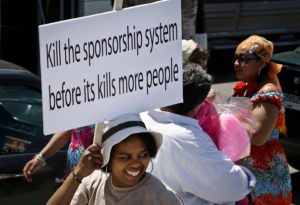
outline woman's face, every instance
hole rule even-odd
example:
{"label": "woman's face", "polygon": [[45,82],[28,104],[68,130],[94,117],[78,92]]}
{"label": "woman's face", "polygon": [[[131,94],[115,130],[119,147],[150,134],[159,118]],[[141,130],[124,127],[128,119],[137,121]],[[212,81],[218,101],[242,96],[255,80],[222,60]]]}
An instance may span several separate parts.
{"label": "woman's face", "polygon": [[234,66],[236,77],[239,80],[243,80],[249,82],[254,80],[257,78],[259,71],[259,70],[262,66],[262,61],[258,59],[253,55],[248,53],[248,49],[243,48],[239,46],[236,50],[234,60]]}
{"label": "woman's face", "polygon": [[119,187],[128,187],[136,185],[143,177],[146,170],[150,161],[150,157],[149,152],[145,143],[138,137],[138,133],[130,136],[124,141],[118,144],[114,147],[110,162],[111,168],[112,182],[114,186]]}

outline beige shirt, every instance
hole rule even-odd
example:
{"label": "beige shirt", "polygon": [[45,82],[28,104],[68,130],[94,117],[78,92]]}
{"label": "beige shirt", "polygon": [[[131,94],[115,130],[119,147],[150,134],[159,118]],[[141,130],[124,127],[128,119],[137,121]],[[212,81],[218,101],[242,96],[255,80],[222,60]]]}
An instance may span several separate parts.
{"label": "beige shirt", "polygon": [[113,186],[110,176],[98,170],[93,172],[90,176],[86,177],[78,188],[71,202],[71,205],[138,205],[136,204],[145,205],[182,205],[182,202],[174,192],[168,188],[154,176],[148,173],[146,175],[138,184],[132,187],[124,188],[117,187]]}

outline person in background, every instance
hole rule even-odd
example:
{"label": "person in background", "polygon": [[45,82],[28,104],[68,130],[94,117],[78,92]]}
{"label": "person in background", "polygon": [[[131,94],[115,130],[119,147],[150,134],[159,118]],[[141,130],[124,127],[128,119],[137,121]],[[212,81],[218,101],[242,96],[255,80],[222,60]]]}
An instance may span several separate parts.
{"label": "person in background", "polygon": [[253,134],[251,140],[251,151],[250,156],[241,160],[239,164],[246,166],[253,172],[257,179],[256,185],[252,193],[253,203],[256,205],[270,204],[275,205],[290,205],[292,202],[291,180],[289,172],[287,160],[283,148],[278,139],[280,132],[286,133],[285,123],[283,101],[283,95],[277,75],[280,71],[282,66],[271,61],[274,47],[272,42],[261,36],[253,35],[248,38],[239,44],[236,49],[234,59],[234,66],[236,77],[241,82],[237,82],[234,87],[234,96],[250,97],[253,104],[252,116],[253,124]]}
{"label": "person in background", "polygon": [[182,47],[183,65],[184,65],[188,63],[196,63],[200,65],[206,72],[207,70],[208,52],[204,49],[202,48],[200,44],[191,39],[188,40],[184,39],[182,41]]}
{"label": "person in background", "polygon": [[[214,90],[211,88],[206,98],[202,103],[200,108],[194,117],[198,120],[200,125],[208,134],[212,139],[218,147],[218,137],[220,133],[220,124],[217,111],[212,102],[213,102],[216,94]],[[183,65],[186,65],[188,63],[194,63],[199,64],[206,72],[207,70],[206,66],[208,58],[207,52],[201,47],[199,43],[196,43],[193,39],[188,40],[182,39],[182,49]]]}
{"label": "person in background", "polygon": [[193,118],[198,109],[210,90],[212,82],[212,77],[203,70],[198,64],[192,63],[187,63],[183,69],[183,103],[181,103],[146,112],[141,113],[141,117],[149,130],[158,131],[163,135],[163,143],[156,157],[153,161],[153,174],[157,177],[164,183],[176,192],[186,205],[191,205],[232,204],[243,198],[251,191],[255,184],[255,177],[246,167],[235,165],[226,155],[219,151],[209,136],[202,129],[199,124],[198,120]]}
{"label": "person in background", "polygon": [[94,125],[90,125],[92,126],[87,126],[76,129],[55,133],[51,139],[45,147],[29,161],[24,165],[23,172],[24,176],[27,181],[32,181],[32,175],[44,166],[46,165],[46,160],[52,156],[56,152],[62,148],[65,145],[70,142],[68,149],[67,158],[67,164],[65,172],[66,177],[74,168],[78,162],[82,153],[88,146],[92,144],[93,137],[94,133]]}
{"label": "person in background", "polygon": [[[210,90],[206,98],[202,103],[194,118],[197,119],[201,127],[211,138],[219,150],[226,154],[233,162],[232,156],[237,156],[237,153],[240,153],[242,149],[241,146],[244,147],[245,143],[249,144],[248,136],[240,134],[247,132],[244,132],[244,128],[234,116],[227,113],[221,117],[213,103],[216,93],[212,88]],[[188,40],[182,39],[182,47],[183,65],[186,65],[188,63],[194,63],[198,64],[207,71],[207,66],[206,68],[208,57],[207,52],[197,43],[193,39]],[[240,139],[235,141],[239,146],[233,143],[231,143],[230,147],[224,147],[224,140],[232,139],[237,136]],[[243,199],[235,203],[238,205],[246,205],[250,203],[251,199],[250,194]],[[236,131],[235,135],[223,136],[227,133],[226,130],[231,129],[227,126],[234,126]],[[241,144],[241,137],[245,136],[246,141],[244,140]],[[230,150],[231,153],[224,152],[224,150]],[[231,118],[231,124],[229,121]],[[233,148],[232,146],[237,146]]]}
{"label": "person in background", "polygon": [[67,204],[76,205],[87,204],[91,205],[95,204],[100,205],[134,205],[138,204],[149,205],[157,204],[166,205],[182,205],[181,201],[175,193],[169,189],[155,177],[151,173],[147,173],[146,170],[151,160],[156,154],[162,142],[162,135],[156,132],[148,131],[145,127],[138,114],[124,114],[108,122],[102,132],[102,151],[99,145],[94,144],[87,148],[81,157],[73,172],[68,176],[62,185],[47,202],[47,205],[54,205]]}

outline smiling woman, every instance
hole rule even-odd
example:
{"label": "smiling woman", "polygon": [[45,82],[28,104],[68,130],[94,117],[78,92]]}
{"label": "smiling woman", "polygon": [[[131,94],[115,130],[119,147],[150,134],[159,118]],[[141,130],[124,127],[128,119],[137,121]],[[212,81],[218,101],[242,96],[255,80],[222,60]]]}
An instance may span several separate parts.
{"label": "smiling woman", "polygon": [[158,204],[167,205],[177,205],[182,204],[178,196],[155,177],[151,173],[147,173],[146,170],[151,160],[156,154],[162,142],[162,137],[160,133],[148,131],[138,114],[124,114],[106,123],[102,131],[102,150],[98,145],[94,144],[87,148],[73,172],[69,175],[64,183],[49,200],[47,204],[73,204],[71,205],[80,204],[114,205],[112,204],[129,205],[139,204],[148,205]]}
{"label": "smiling woman", "polygon": [[[151,159],[150,157],[154,154],[156,154],[156,147],[155,142],[151,136],[151,135],[143,133],[135,134],[130,136],[118,144],[114,146],[111,156],[111,163],[110,167],[114,167],[114,169],[111,169],[112,180],[112,184],[119,187],[126,187],[133,186],[143,179],[143,177]],[[151,148],[155,153],[151,154]]]}

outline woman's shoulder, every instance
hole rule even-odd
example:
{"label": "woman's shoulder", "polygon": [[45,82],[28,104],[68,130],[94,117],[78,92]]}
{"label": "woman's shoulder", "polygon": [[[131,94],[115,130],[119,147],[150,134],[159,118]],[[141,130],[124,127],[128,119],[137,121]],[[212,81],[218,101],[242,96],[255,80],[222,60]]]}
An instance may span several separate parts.
{"label": "woman's shoulder", "polygon": [[106,173],[105,173],[100,170],[95,170],[92,174],[86,177],[82,180],[83,184],[87,187],[91,187],[96,184],[100,184],[106,182],[107,177],[108,177]]}
{"label": "woman's shoulder", "polygon": [[272,83],[267,83],[263,85],[258,92],[258,93],[273,92],[280,92],[280,90],[277,86]]}
{"label": "woman's shoulder", "polygon": [[147,183],[150,188],[151,189],[162,190],[167,189],[167,185],[166,187],[165,184],[161,182],[158,178],[150,173],[146,173],[146,175],[148,179],[147,181],[149,182]]}
{"label": "woman's shoulder", "polygon": [[84,178],[78,188],[72,200],[73,203],[70,204],[87,204],[89,200],[89,204],[93,204],[91,201],[95,200],[96,195],[99,195],[101,191],[101,193],[103,193],[104,187],[107,180],[105,179],[107,178],[105,173],[103,173],[99,170],[95,170],[92,174]]}
{"label": "woman's shoulder", "polygon": [[152,193],[156,195],[156,197],[160,199],[160,201],[167,202],[162,204],[183,204],[181,200],[174,190],[173,190],[162,182],[156,177],[153,175],[149,173],[146,174],[149,175],[148,185]]}
{"label": "woman's shoulder", "polygon": [[252,96],[251,101],[254,103],[270,103],[276,105],[280,110],[283,102],[283,94],[274,84],[270,83],[267,84],[265,84],[257,93]]}

